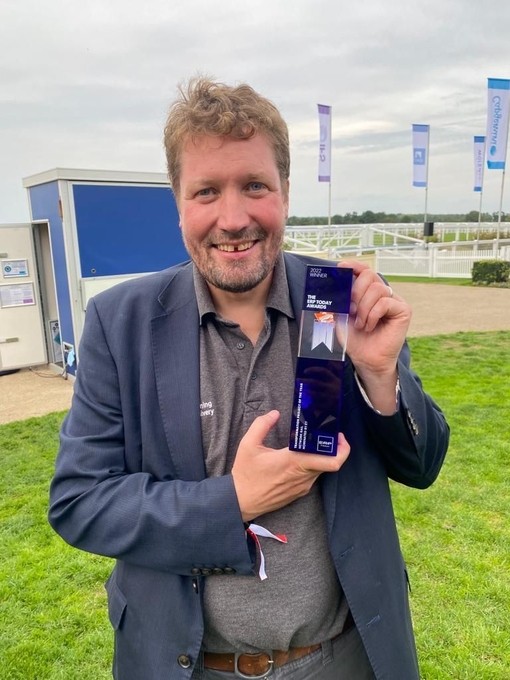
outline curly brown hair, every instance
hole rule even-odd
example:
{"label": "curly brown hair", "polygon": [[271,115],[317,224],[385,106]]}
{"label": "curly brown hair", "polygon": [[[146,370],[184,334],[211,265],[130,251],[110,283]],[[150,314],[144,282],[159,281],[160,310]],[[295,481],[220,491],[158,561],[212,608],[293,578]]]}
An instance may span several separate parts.
{"label": "curly brown hair", "polygon": [[192,78],[186,85],[181,85],[178,89],[180,96],[171,106],[164,130],[164,142],[170,183],[175,195],[179,194],[180,164],[180,156],[184,145],[188,140],[202,135],[229,136],[241,139],[248,139],[259,133],[266,135],[273,147],[276,162],[283,186],[286,186],[290,171],[290,158],[288,128],[277,108],[272,102],[258,94],[253,88],[246,84],[231,86],[202,77]]}

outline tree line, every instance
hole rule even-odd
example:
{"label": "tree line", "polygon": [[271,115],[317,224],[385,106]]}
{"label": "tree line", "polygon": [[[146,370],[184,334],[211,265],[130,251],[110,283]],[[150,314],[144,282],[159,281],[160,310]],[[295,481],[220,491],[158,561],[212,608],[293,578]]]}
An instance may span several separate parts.
{"label": "tree line", "polygon": [[[415,214],[375,212],[368,210],[359,214],[356,212],[349,212],[342,215],[336,214],[331,217],[331,224],[337,225],[342,224],[365,224],[388,223],[421,223],[425,220],[423,213]],[[479,215],[478,211],[471,211],[466,214],[431,214],[427,215],[427,221],[434,222],[479,222]],[[304,217],[292,216],[287,219],[287,226],[303,226],[328,224],[328,216],[322,216]],[[498,222],[498,212],[490,213],[481,213],[481,222]],[[502,222],[510,221],[510,214],[502,213],[501,218]]]}

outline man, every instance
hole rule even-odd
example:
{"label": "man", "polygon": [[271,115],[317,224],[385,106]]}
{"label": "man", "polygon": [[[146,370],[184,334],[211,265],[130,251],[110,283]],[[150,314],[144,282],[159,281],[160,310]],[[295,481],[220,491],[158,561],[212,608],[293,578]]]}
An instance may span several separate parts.
{"label": "man", "polygon": [[354,276],[342,415],[344,428],[335,457],[296,453],[287,449],[298,338],[297,312],[302,300],[306,260],[281,252],[289,195],[289,149],[287,128],[275,106],[244,84],[235,88],[197,78],[171,107],[165,132],[169,176],[179,210],[182,235],[192,261],[111,289],[89,301],[72,406],[61,430],[61,447],[51,488],[50,522],[66,541],[82,549],[118,560],[107,585],[110,619],[115,631],[114,677],[120,680],[204,680],[243,677],[416,680],[419,676],[408,603],[407,578],[399,546],[387,477],[414,487],[428,487],[439,473],[448,443],[448,429],[443,416],[410,369],[405,337],[411,313],[408,305],[365,265],[350,261]]}

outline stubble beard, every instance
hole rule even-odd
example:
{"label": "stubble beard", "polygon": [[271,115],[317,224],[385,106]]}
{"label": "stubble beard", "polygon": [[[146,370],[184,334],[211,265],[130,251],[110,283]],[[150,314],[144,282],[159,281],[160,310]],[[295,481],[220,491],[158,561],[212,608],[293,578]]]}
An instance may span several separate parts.
{"label": "stubble beard", "polygon": [[242,259],[221,265],[217,264],[209,254],[212,244],[205,242],[198,246],[190,243],[185,239],[185,245],[195,265],[204,279],[211,285],[223,291],[234,293],[243,293],[252,290],[265,279],[273,270],[282,247],[284,238],[283,231],[279,239],[274,233],[268,238],[265,232],[260,231],[246,240],[255,240],[266,245],[263,249],[260,258],[255,262]]}

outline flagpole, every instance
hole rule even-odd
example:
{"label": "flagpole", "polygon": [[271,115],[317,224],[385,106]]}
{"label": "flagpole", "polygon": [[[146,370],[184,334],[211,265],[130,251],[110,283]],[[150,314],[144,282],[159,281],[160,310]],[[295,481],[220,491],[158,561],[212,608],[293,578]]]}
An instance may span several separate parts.
{"label": "flagpole", "polygon": [[331,188],[331,177],[329,182],[328,203],[328,228],[331,228],[331,193],[332,195]]}
{"label": "flagpole", "polygon": [[425,192],[425,197],[424,220],[424,226],[427,221],[428,211],[428,190],[429,168],[429,157],[430,135],[430,127],[427,136],[427,141],[426,160],[427,158],[426,167],[426,176],[425,183],[426,181]]}
{"label": "flagpole", "polygon": [[479,240],[480,235],[481,223],[482,209],[482,205],[483,187],[480,191],[479,212],[478,226],[477,235],[477,240]]}
{"label": "flagpole", "polygon": [[501,186],[500,201],[498,215],[497,237],[498,245],[499,243],[500,234],[501,220],[502,208],[504,188],[505,175],[506,169],[504,168],[502,172],[502,179]]}
{"label": "flagpole", "polygon": [[332,109],[330,106],[329,125],[329,170],[328,193],[328,229],[332,228],[331,227],[331,212],[332,180],[332,117],[331,113]]}

